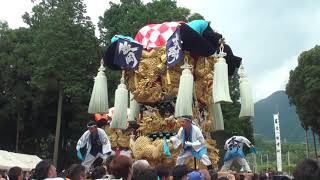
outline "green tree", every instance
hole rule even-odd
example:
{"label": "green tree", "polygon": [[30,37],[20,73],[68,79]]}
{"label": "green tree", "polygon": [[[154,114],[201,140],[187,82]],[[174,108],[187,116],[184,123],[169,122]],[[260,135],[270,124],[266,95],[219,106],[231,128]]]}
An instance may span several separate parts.
{"label": "green tree", "polygon": [[[307,157],[309,156],[308,135],[307,131],[311,128],[311,130],[319,136],[320,134],[320,111],[319,109],[320,105],[320,101],[319,97],[320,93],[320,46],[316,45],[315,47],[307,51],[302,52],[298,58],[298,65],[295,69],[290,71],[290,75],[289,80],[286,87],[286,92],[288,95],[290,103],[295,105],[297,113],[301,122],[301,126],[305,129],[306,134],[307,152],[308,152]],[[314,133],[313,133],[315,152],[316,157],[317,155],[316,145]]]}
{"label": "green tree", "polygon": [[195,13],[191,14],[188,18],[188,22],[195,20],[201,19],[205,19],[204,18],[201,14],[198,13]]}
{"label": "green tree", "polygon": [[106,45],[110,44],[110,41],[113,36],[119,34],[134,37],[138,30],[144,26],[148,24],[161,23],[167,21],[186,21],[190,14],[190,10],[182,7],[177,7],[176,1],[168,0],[154,0],[144,5],[141,0],[120,0],[120,4],[117,4],[110,2],[110,8],[105,11],[103,17],[99,17],[99,28],[101,36],[101,41]]}
{"label": "green tree", "polygon": [[[31,84],[43,91],[56,92],[58,101],[57,114],[57,119],[55,143],[54,156],[54,162],[57,163],[57,156],[61,122],[61,117],[63,113],[62,104],[73,102],[83,103],[87,106],[90,95],[89,91],[91,87],[93,78],[94,77],[98,66],[100,49],[94,33],[94,27],[89,17],[85,16],[86,8],[81,0],[44,0],[34,7],[31,14],[26,13],[23,18],[25,22],[29,25],[31,30],[36,35],[33,42],[34,52],[33,60],[36,65]],[[86,109],[82,107],[80,114],[82,117],[86,117]],[[81,97],[86,97],[84,101]]]}
{"label": "green tree", "polygon": [[320,102],[319,98],[320,92],[320,46],[317,45],[313,48],[300,54],[298,61],[298,65],[295,69],[290,71],[290,75],[289,80],[286,87],[286,92],[288,95],[290,103],[294,104],[296,107],[297,113],[301,122],[302,127],[307,130],[310,127],[315,133],[320,134],[320,110],[319,112]]}
{"label": "green tree", "polygon": [[2,114],[1,123],[14,125],[16,130],[16,134],[14,135],[11,133],[15,131],[7,132],[9,130],[3,130],[8,133],[13,135],[9,137],[17,137],[15,140],[9,138],[9,143],[16,142],[15,149],[16,152],[19,152],[19,144],[21,144],[20,140],[22,136],[24,128],[24,119],[28,116],[26,109],[31,102],[32,102],[32,98],[30,82],[32,69],[32,64],[29,57],[32,51],[31,45],[32,41],[32,35],[29,29],[21,28],[13,30],[8,27],[5,23],[0,23],[0,65],[1,69],[0,76],[0,81],[1,85],[0,90],[2,92],[1,97],[3,104],[0,105],[0,114]]}

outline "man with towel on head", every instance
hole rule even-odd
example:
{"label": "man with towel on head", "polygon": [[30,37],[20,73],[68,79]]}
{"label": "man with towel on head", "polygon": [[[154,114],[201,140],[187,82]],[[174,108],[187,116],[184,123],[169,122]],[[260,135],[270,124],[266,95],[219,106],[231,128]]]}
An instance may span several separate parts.
{"label": "man with towel on head", "polygon": [[251,152],[256,153],[256,149],[246,137],[242,136],[237,136],[237,134],[238,133],[234,132],[232,137],[228,139],[225,143],[224,150],[225,148],[226,152],[224,158],[224,164],[222,168],[221,167],[221,171],[228,171],[233,162],[233,161],[237,161],[240,165],[241,167],[241,171],[243,170],[246,172],[251,172],[250,166],[249,166],[247,160],[246,162],[245,156],[243,152],[243,146],[245,145],[250,148]]}
{"label": "man with towel on head", "polygon": [[176,135],[170,138],[171,143],[172,142],[174,149],[178,148],[181,143],[182,145],[182,150],[179,155],[176,162],[176,165],[182,165],[186,159],[192,156],[199,160],[201,160],[204,165],[207,166],[208,169],[212,169],[212,164],[208,156],[207,155],[207,148],[205,144],[205,140],[201,131],[200,128],[193,124],[192,120],[192,116],[183,116],[181,117],[180,118],[182,123],[182,127],[181,127]]}
{"label": "man with towel on head", "polygon": [[[82,161],[82,165],[85,166],[87,172],[88,172],[92,164],[98,157],[102,158],[104,162],[110,154],[112,150],[110,141],[107,135],[103,129],[97,127],[96,123],[94,121],[90,121],[87,125],[88,130],[84,133],[78,141],[77,144],[76,148],[77,152],[77,157]],[[84,159],[80,151],[80,148],[84,148],[82,147],[86,146],[86,155]]]}

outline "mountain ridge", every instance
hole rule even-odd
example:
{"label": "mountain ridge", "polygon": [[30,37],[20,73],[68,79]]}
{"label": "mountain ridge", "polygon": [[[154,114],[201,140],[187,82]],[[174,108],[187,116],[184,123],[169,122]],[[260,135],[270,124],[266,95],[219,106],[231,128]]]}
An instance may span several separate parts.
{"label": "mountain ridge", "polygon": [[274,135],[273,114],[279,112],[280,127],[281,139],[290,142],[299,143],[305,140],[304,133],[305,135],[304,129],[301,127],[299,119],[295,111],[295,106],[290,106],[287,94],[282,90],[273,93],[268,97],[258,101],[255,104],[255,117],[253,118],[253,122],[254,132],[256,136],[266,140],[274,140]]}

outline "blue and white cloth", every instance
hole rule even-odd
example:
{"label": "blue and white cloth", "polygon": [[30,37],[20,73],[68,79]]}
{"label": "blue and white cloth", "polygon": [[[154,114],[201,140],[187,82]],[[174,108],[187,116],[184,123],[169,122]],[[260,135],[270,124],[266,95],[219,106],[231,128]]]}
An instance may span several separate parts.
{"label": "blue and white cloth", "polygon": [[176,164],[179,165],[184,163],[185,159],[191,156],[192,156],[202,161],[204,165],[209,166],[207,165],[211,165],[211,161],[207,155],[207,148],[205,144],[205,140],[201,131],[200,128],[193,124],[191,126],[189,137],[185,137],[185,132],[184,128],[181,127],[176,135],[170,138],[171,142],[172,142],[175,149],[182,145],[182,150],[178,157]]}
{"label": "blue and white cloth", "polygon": [[246,138],[242,136],[233,136],[227,140],[224,147],[226,151],[226,153],[224,157],[224,161],[226,161],[238,158],[244,158],[245,156],[243,152],[243,146],[244,144],[249,147],[251,147],[252,146],[250,141]]}

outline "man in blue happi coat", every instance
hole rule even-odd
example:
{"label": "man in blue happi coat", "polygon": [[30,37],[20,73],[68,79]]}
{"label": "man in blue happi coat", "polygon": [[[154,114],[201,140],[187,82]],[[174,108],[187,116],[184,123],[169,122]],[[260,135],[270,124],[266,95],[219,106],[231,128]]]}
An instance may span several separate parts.
{"label": "man in blue happi coat", "polygon": [[243,146],[244,144],[251,149],[251,150],[254,154],[256,151],[255,147],[254,147],[248,139],[242,136],[238,136],[234,135],[225,142],[225,144],[224,148],[226,151],[226,153],[224,157],[224,164],[222,168],[221,167],[221,171],[225,171],[229,170],[231,165],[232,165],[233,161],[237,161],[240,165],[241,166],[241,170],[243,170],[246,172],[251,172],[250,166],[248,164],[245,158],[245,156],[243,152]]}
{"label": "man in blue happi coat", "polygon": [[192,117],[190,116],[182,116],[181,118],[182,126],[176,135],[170,138],[171,143],[172,142],[174,149],[178,148],[180,144],[182,145],[182,149],[177,159],[176,164],[177,165],[182,165],[186,159],[193,156],[197,159],[202,161],[202,162],[208,169],[212,169],[212,164],[208,156],[207,155],[207,148],[205,144],[205,140],[203,135],[199,127],[198,127],[192,123]]}

